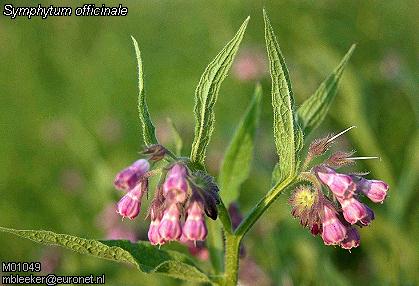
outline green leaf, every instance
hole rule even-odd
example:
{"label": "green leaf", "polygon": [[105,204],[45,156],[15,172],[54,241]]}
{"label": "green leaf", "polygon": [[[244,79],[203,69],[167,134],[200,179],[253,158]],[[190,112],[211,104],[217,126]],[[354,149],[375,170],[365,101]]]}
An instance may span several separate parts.
{"label": "green leaf", "polygon": [[262,91],[261,86],[257,85],[254,96],[237,128],[230,144],[225,154],[223,162],[220,170],[219,181],[222,192],[221,193],[224,202],[227,206],[238,198],[240,185],[248,178],[251,166],[253,155],[254,142],[256,130],[260,113],[260,106]]}
{"label": "green leaf", "polygon": [[217,100],[218,94],[222,81],[225,79],[237,52],[247,26],[249,20],[249,16],[244,22],[234,37],[213,60],[207,67],[202,75],[195,92],[195,105],[194,109],[195,119],[195,132],[190,157],[192,162],[204,166],[206,151],[208,145],[214,128],[215,119],[214,106]]}
{"label": "green leaf", "polygon": [[86,239],[65,234],[58,234],[50,231],[18,230],[8,228],[0,227],[0,231],[9,233],[43,244],[61,246],[70,250],[83,254],[91,255],[99,258],[111,260],[118,262],[123,262],[135,265],[141,271],[147,273],[158,273],[181,279],[198,282],[211,282],[207,276],[196,267],[188,257],[178,252],[162,250],[157,247],[151,245],[147,242],[140,241],[135,244],[125,240],[120,240],[102,241]]}
{"label": "green leaf", "polygon": [[279,181],[293,175],[297,166],[297,158],[298,152],[302,147],[302,134],[300,128],[296,123],[294,111],[294,101],[291,84],[288,71],[273,30],[265,10],[263,10],[265,26],[265,37],[270,67],[270,71],[272,82],[272,102],[274,118],[274,124],[273,128],[276,148],[279,158]]}
{"label": "green leaf", "polygon": [[146,101],[143,76],[144,76],[143,70],[143,66],[141,57],[141,53],[137,42],[133,36],[131,36],[134,46],[136,54],[138,66],[138,83],[139,91],[138,102],[138,106],[139,116],[142,128],[143,140],[146,146],[149,146],[158,143],[155,132],[155,128],[151,120]]}
{"label": "green leaf", "polygon": [[307,99],[298,109],[297,114],[299,122],[305,135],[309,134],[313,130],[319,126],[324,119],[336,95],[338,84],[345,68],[356,46],[354,43],[350,48],[332,74],[330,74],[326,80],[321,83],[321,84],[314,94]]}
{"label": "green leaf", "polygon": [[170,118],[167,118],[167,121],[171,128],[174,141],[176,154],[177,156],[181,156],[181,154],[183,146],[183,141],[180,135],[178,130],[173,122]]}

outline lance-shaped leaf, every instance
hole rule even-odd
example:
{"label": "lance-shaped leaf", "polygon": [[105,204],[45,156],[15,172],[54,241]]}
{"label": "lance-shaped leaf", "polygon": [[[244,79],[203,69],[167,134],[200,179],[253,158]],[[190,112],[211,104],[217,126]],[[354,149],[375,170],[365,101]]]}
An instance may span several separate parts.
{"label": "lance-shaped leaf", "polygon": [[309,134],[312,130],[318,127],[324,119],[336,95],[338,84],[345,68],[354,50],[356,45],[352,45],[339,64],[335,69],[319,87],[314,94],[307,99],[298,109],[297,113],[299,122],[305,135]]}
{"label": "lance-shaped leaf", "polygon": [[195,131],[190,158],[193,163],[204,166],[206,151],[208,145],[214,128],[215,119],[214,106],[217,100],[219,90],[222,82],[227,75],[238,49],[246,29],[249,18],[249,16],[244,22],[234,37],[222,50],[207,67],[202,75],[195,92],[195,104],[194,108],[195,120]]}
{"label": "lance-shaped leaf", "polygon": [[0,227],[0,231],[9,233],[43,244],[61,246],[70,250],[83,254],[91,255],[99,258],[132,264],[137,267],[140,271],[147,273],[158,273],[181,279],[198,282],[210,282],[209,278],[195,266],[191,260],[186,256],[178,252],[162,250],[157,247],[150,245],[150,243],[141,241],[134,243],[124,240],[118,240],[102,241],[86,239],[65,234],[58,234],[50,231],[18,230],[8,228]]}
{"label": "lance-shaped leaf", "polygon": [[254,96],[238,126],[231,142],[225,154],[221,168],[219,177],[219,181],[222,192],[221,193],[224,203],[228,206],[230,203],[238,198],[240,185],[248,178],[251,166],[253,156],[254,140],[260,112],[260,106],[262,91],[261,86],[257,85]]}
{"label": "lance-shaped leaf", "polygon": [[138,67],[138,89],[139,87],[138,103],[139,119],[140,119],[143,137],[143,140],[146,146],[149,146],[158,143],[155,132],[155,128],[151,120],[147,105],[146,100],[144,85],[144,79],[143,66],[141,57],[141,53],[137,42],[134,37],[131,36],[135,49]]}
{"label": "lance-shaped leaf", "polygon": [[301,147],[302,136],[294,116],[294,101],[291,84],[288,71],[273,30],[265,10],[264,9],[265,37],[270,67],[270,71],[272,82],[272,101],[274,120],[273,119],[274,126],[273,127],[276,149],[279,157],[280,179],[288,177],[294,173],[297,165],[297,154]]}

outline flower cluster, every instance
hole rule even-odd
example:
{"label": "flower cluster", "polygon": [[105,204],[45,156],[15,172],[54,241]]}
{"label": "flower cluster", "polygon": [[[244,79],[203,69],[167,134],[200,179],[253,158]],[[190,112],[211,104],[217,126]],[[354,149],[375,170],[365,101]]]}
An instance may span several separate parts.
{"label": "flower cluster", "polygon": [[[348,174],[338,173],[335,169],[345,165],[352,164],[356,158],[351,158],[352,153],[344,152],[337,152],[329,157],[330,158],[323,163],[312,168],[309,172],[305,173],[304,179],[310,183],[309,185],[300,185],[294,191],[289,201],[292,207],[292,216],[299,218],[302,225],[310,229],[313,235],[320,235],[326,245],[338,245],[346,250],[360,246],[360,236],[356,226],[361,227],[368,226],[374,219],[374,211],[361,201],[361,197],[365,196],[375,203],[382,203],[387,196],[388,186],[385,182],[377,180],[368,180],[357,174]],[[308,155],[313,157],[324,153],[328,147],[330,138],[328,137],[323,140],[317,140],[311,147]]]}
{"label": "flower cluster", "polygon": [[[169,241],[193,242],[206,240],[207,231],[204,214],[213,219],[217,218],[218,188],[211,177],[205,173],[199,171],[192,173],[184,161],[176,161],[163,168],[162,181],[158,185],[153,199],[150,204],[148,215],[151,219],[148,235],[150,243],[154,245],[161,245]],[[158,161],[164,158],[164,148],[160,145],[155,145],[152,150],[148,149],[143,153],[149,156],[149,160],[141,159],[135,162],[130,166],[118,173],[114,182],[115,188],[126,191],[126,193],[117,204],[117,212],[123,217],[134,219],[140,212],[142,196],[147,193],[149,188],[148,179],[152,174],[150,161]]]}

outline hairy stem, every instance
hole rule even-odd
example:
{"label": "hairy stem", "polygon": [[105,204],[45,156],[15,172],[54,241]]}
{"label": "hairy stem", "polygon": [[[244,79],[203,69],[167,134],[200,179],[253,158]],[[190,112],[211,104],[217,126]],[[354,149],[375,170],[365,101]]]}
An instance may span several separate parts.
{"label": "hairy stem", "polygon": [[217,205],[220,222],[222,223],[224,230],[226,233],[231,234],[233,233],[231,219],[227,209],[226,208],[223,202],[220,197],[220,201],[218,205]]}
{"label": "hairy stem", "polygon": [[[225,214],[228,219],[228,222],[223,220],[221,214],[227,211],[223,204],[219,207],[220,213],[220,219],[226,231],[225,235],[225,252],[224,263],[225,267],[224,280],[224,286],[236,286],[238,281],[239,257],[239,250],[241,241],[244,236],[268,208],[276,199],[282,191],[295,182],[296,176],[294,175],[275,185],[258,203],[246,217],[233,234],[231,230],[231,223],[228,212]],[[230,233],[226,230],[230,228]]]}
{"label": "hairy stem", "polygon": [[224,286],[236,286],[238,281],[239,257],[240,237],[233,234],[226,233],[225,238],[225,273]]}

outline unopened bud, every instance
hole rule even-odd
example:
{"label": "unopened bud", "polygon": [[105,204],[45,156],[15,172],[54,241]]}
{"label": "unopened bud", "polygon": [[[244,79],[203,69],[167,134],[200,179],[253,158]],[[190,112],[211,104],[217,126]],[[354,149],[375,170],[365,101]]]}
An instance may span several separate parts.
{"label": "unopened bud", "polygon": [[162,159],[163,159],[167,152],[167,149],[163,147],[163,146],[159,144],[154,144],[156,145],[152,145],[146,148],[145,149],[142,153],[142,154],[147,155],[149,156],[149,160],[152,161],[159,161]]}

